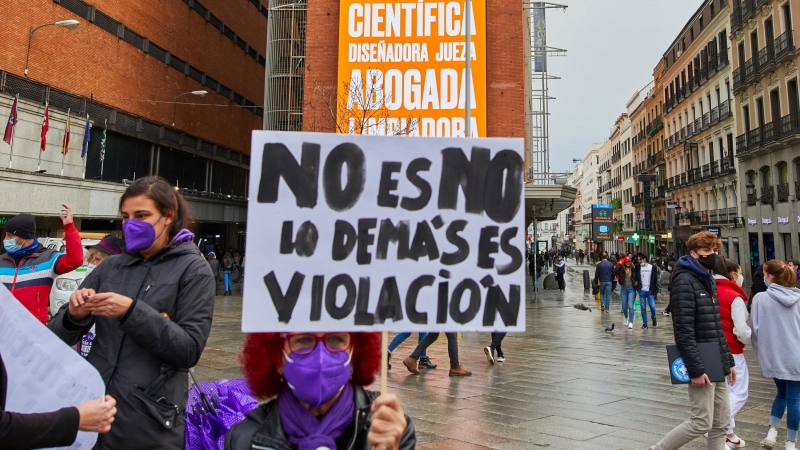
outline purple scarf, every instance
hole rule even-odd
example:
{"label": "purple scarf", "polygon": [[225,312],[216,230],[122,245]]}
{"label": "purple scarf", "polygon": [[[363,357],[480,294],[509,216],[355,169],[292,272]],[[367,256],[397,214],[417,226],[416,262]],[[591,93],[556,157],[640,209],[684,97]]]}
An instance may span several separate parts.
{"label": "purple scarf", "polygon": [[190,242],[194,239],[195,235],[190,231],[186,229],[182,229],[172,240],[172,242],[176,242],[181,243],[186,242]]}
{"label": "purple scarf", "polygon": [[322,446],[331,449],[336,449],[336,440],[343,435],[345,430],[353,422],[355,409],[354,400],[354,393],[352,383],[346,383],[339,398],[322,418],[315,418],[308,409],[303,407],[293,395],[289,389],[284,389],[278,397],[278,407],[282,426],[291,444],[297,445],[299,450],[315,450]]}

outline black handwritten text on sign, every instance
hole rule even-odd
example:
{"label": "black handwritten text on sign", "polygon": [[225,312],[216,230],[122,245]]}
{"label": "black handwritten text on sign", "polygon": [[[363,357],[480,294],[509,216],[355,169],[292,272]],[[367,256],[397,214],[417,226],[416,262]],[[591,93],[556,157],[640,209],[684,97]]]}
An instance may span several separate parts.
{"label": "black handwritten text on sign", "polygon": [[521,139],[452,139],[359,136],[307,133],[253,132],[246,250],[248,271],[243,308],[243,331],[524,331],[524,256],[523,144]]}

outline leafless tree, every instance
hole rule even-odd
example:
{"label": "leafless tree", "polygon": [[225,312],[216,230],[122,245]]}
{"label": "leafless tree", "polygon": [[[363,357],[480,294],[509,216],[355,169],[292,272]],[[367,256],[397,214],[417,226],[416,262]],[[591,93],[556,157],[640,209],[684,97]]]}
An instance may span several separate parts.
{"label": "leafless tree", "polygon": [[312,97],[309,103],[311,117],[309,131],[330,130],[344,134],[361,134],[402,136],[409,135],[418,129],[419,119],[410,115],[402,119],[392,120],[392,115],[387,105],[391,100],[391,93],[384,92],[382,80],[375,80],[371,83],[365,83],[357,78],[342,82],[342,90],[335,90],[314,80]]}

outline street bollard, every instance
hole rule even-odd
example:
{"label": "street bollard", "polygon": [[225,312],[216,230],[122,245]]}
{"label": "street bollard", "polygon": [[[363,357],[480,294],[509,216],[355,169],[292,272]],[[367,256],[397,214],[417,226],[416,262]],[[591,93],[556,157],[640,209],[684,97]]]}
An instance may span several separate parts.
{"label": "street bollard", "polygon": [[591,287],[590,280],[590,275],[588,270],[584,270],[583,273],[584,289],[588,291]]}

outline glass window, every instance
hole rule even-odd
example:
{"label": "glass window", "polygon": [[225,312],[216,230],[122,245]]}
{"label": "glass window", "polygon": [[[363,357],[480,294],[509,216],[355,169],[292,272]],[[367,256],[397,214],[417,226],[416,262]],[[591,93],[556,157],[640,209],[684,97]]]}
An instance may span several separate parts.
{"label": "glass window", "polygon": [[132,180],[150,175],[151,163],[151,144],[141,140],[112,132],[107,132],[105,153],[103,162],[100,161],[100,150],[103,131],[102,127],[93,127],[90,132],[90,140],[86,163],[86,179],[100,179],[119,183],[124,179]]}

